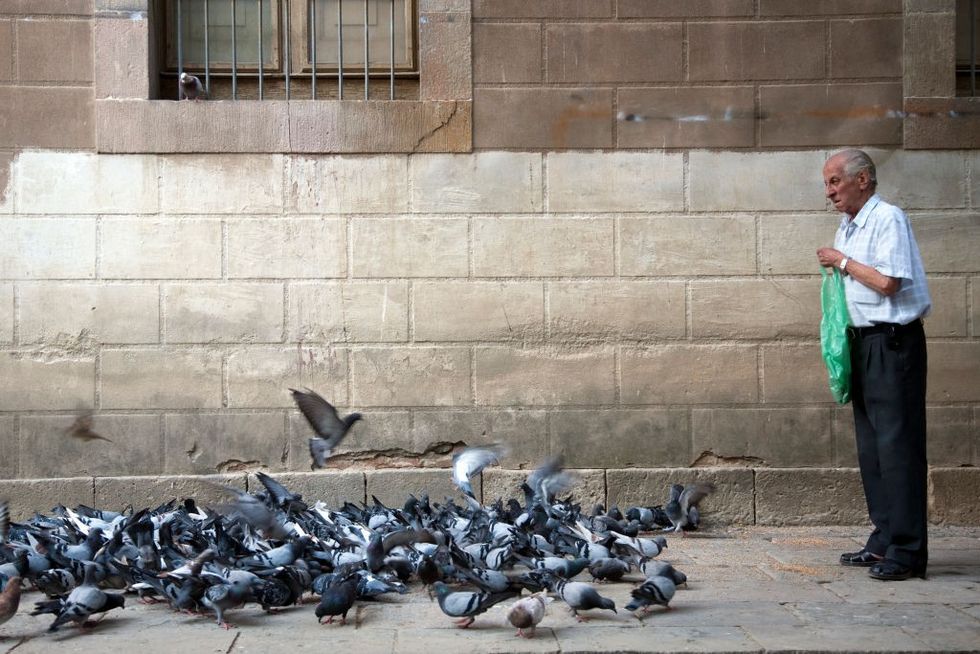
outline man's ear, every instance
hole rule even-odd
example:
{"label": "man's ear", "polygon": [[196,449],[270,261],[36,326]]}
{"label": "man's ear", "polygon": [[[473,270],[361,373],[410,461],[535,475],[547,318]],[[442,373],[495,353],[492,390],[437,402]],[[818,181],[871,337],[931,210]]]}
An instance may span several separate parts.
{"label": "man's ear", "polygon": [[867,170],[860,170],[857,174],[857,179],[860,191],[863,191],[870,187],[870,178]]}

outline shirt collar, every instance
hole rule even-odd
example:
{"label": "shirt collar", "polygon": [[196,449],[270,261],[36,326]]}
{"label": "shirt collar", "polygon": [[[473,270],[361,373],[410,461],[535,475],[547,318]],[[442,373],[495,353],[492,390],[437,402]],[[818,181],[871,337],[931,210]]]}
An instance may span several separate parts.
{"label": "shirt collar", "polygon": [[879,194],[875,193],[869,198],[855,217],[852,222],[859,227],[863,228],[870,214],[874,209],[880,200]]}

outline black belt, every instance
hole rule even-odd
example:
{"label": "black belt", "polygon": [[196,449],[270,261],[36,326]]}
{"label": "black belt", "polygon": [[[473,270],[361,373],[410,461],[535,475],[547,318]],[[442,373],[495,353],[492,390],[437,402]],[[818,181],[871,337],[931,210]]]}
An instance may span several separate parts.
{"label": "black belt", "polygon": [[891,323],[879,323],[865,327],[849,327],[856,336],[864,338],[876,334],[882,334],[895,335],[923,327],[921,319],[918,318],[907,324]]}

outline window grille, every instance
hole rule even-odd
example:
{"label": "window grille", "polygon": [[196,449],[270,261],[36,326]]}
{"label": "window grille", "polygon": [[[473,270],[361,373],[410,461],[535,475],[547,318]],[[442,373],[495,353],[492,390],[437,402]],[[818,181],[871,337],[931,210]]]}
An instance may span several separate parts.
{"label": "window grille", "polygon": [[416,99],[418,90],[418,62],[415,0],[160,0],[158,10],[162,32],[161,97],[180,99],[177,81],[183,72],[198,76],[210,99],[352,99]]}
{"label": "window grille", "polygon": [[978,72],[980,72],[980,31],[980,0],[957,0],[956,13],[956,81],[957,96],[978,96]]}

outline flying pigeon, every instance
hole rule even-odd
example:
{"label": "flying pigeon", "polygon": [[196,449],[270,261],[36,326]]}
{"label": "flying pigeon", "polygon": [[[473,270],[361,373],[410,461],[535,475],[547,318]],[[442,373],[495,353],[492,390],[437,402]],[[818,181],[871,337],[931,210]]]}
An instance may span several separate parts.
{"label": "flying pigeon", "polygon": [[353,424],[362,418],[361,413],[352,413],[341,419],[333,406],[317,393],[309,389],[302,391],[290,389],[293,399],[317,435],[309,440],[310,453],[313,460],[311,469],[315,470],[323,467],[326,461],[344,438]]}

